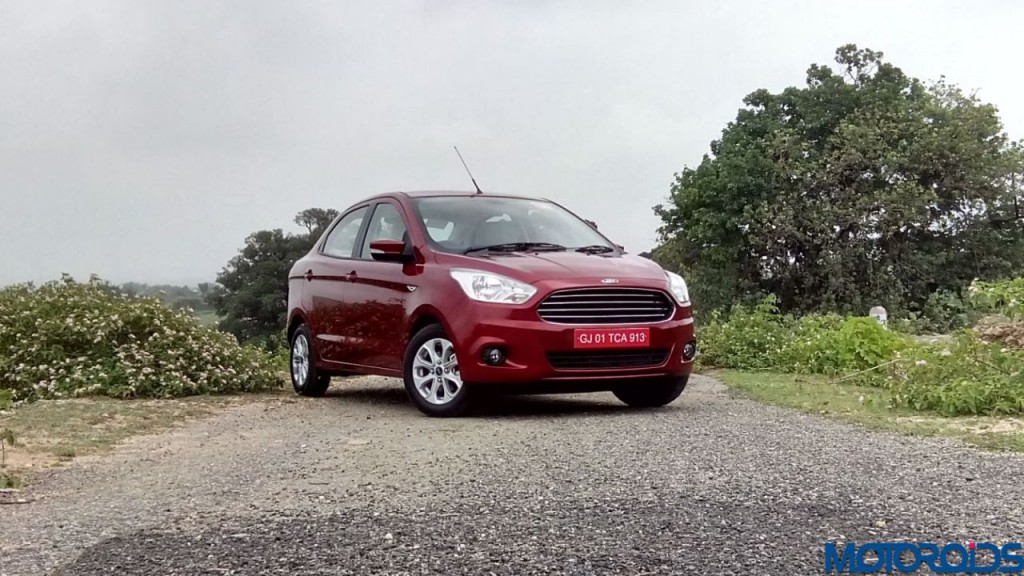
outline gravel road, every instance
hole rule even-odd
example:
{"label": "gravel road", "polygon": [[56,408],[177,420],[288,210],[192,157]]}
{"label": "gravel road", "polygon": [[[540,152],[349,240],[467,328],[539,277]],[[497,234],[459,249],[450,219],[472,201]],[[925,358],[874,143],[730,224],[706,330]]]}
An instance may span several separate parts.
{"label": "gravel road", "polygon": [[0,507],[0,574],[7,576],[54,573],[79,575],[278,574],[440,574],[509,575],[822,574],[824,541],[916,541],[1020,540],[1024,529],[1024,458],[981,453],[950,441],[897,437],[733,398],[712,380],[695,376],[682,398],[667,408],[645,412],[627,409],[609,395],[523,397],[495,401],[471,419],[429,419],[415,411],[394,379],[362,378],[338,381],[324,400],[292,398],[243,406],[165,434],[136,439],[108,456],[81,459],[38,482],[31,494],[39,499],[30,505]]}

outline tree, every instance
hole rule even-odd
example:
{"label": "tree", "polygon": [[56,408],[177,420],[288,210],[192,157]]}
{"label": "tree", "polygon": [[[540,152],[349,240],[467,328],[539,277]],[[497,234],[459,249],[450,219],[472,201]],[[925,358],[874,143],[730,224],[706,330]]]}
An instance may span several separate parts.
{"label": "tree", "polygon": [[695,302],[704,309],[721,307],[774,292],[783,311],[829,311],[863,313],[876,303],[897,311],[920,308],[936,290],[961,290],[971,279],[1019,275],[1024,269],[1024,231],[1020,209],[1022,153],[1004,134],[996,108],[942,80],[927,85],[883,60],[882,53],[847,45],[836,50],[837,71],[822,65],[809,66],[805,88],[790,87],[775,95],[764,89],[748,94],[741,109],[697,167],[677,173],[668,204],[654,207],[662,222],[656,260],[687,274]]}
{"label": "tree", "polygon": [[272,347],[277,344],[285,325],[287,313],[288,274],[293,263],[307,253],[337,214],[335,210],[312,208],[299,213],[295,219],[296,223],[307,228],[308,232],[301,234],[286,234],[280,229],[258,231],[249,235],[238,255],[232,258],[217,277],[217,284],[205,289],[206,298],[222,318],[219,328],[235,335],[240,341],[262,343]]}
{"label": "tree", "polygon": [[295,223],[306,228],[309,236],[318,237],[327,226],[338,216],[338,212],[333,209],[309,208],[298,213],[294,220]]}

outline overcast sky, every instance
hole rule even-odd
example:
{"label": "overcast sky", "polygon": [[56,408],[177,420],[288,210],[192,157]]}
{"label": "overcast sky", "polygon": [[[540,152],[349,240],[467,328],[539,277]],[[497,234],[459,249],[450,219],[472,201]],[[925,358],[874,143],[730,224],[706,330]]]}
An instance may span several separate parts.
{"label": "overcast sky", "polygon": [[651,208],[666,198],[675,173],[700,159],[751,90],[801,84],[810,62],[831,63],[836,47],[848,42],[881,51],[909,74],[926,79],[947,78],[998,106],[1010,137],[1024,138],[1024,77],[1019,70],[1024,2],[772,1],[421,1],[86,1],[0,1],[0,283],[96,274],[113,281],[193,283],[212,279],[252,231],[269,228],[296,230],[291,217],[308,206],[343,208],[364,196],[390,190],[470,188],[451,145],[458,144],[484,190],[546,196],[565,203],[635,253],[654,246],[658,222]]}

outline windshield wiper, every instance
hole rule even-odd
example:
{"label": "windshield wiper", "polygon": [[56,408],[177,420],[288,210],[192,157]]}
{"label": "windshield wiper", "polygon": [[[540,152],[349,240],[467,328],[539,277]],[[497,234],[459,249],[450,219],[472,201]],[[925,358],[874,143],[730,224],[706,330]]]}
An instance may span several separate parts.
{"label": "windshield wiper", "polygon": [[616,251],[615,249],[609,246],[605,245],[590,245],[581,247],[575,249],[576,252],[580,252],[590,254],[602,254]]}
{"label": "windshield wiper", "polygon": [[556,244],[544,242],[513,242],[487,246],[473,247],[467,249],[462,253],[467,254],[480,251],[507,252],[524,251],[565,251],[566,247]]}

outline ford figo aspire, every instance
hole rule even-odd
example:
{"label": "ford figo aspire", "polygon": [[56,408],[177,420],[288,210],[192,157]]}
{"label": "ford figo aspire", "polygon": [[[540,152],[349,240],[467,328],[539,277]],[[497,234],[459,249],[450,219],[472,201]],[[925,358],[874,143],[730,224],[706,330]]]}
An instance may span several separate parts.
{"label": "ford figo aspire", "polygon": [[696,351],[690,302],[685,280],[647,259],[628,254],[596,230],[596,226],[549,200],[491,194],[433,192],[382,194],[347,208],[328,228],[310,252],[294,264],[289,275],[288,320],[292,383],[298,394],[323,396],[333,375],[364,374],[402,377],[411,402],[429,416],[453,416],[464,412],[473,397],[483,392],[534,393],[610,391],[631,407],[662,406],[675,400],[686,386]]}

